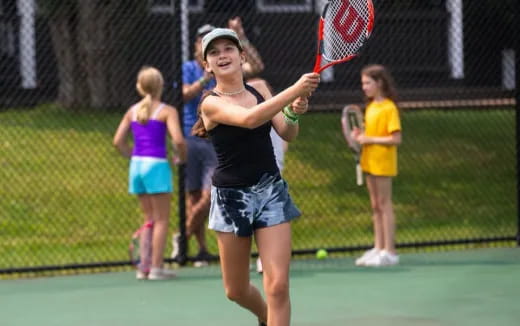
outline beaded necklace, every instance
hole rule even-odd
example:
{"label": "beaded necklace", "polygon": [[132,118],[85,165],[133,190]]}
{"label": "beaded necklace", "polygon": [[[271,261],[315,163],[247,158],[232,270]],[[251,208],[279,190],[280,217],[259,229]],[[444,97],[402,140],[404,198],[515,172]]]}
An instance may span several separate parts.
{"label": "beaded necklace", "polygon": [[246,89],[244,86],[243,88],[237,91],[231,92],[227,92],[219,91],[215,89],[214,90],[217,94],[226,96],[230,96],[237,95],[245,91]]}

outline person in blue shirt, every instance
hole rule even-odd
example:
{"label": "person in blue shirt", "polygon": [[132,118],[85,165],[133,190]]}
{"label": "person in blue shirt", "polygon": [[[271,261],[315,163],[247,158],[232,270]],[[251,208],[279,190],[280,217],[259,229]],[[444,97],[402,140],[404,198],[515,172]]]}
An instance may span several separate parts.
{"label": "person in blue shirt", "polygon": [[[215,88],[215,81],[213,75],[203,69],[203,63],[201,41],[204,36],[216,28],[208,23],[197,29],[196,38],[194,44],[194,59],[186,62],[182,65],[183,81],[182,90],[184,103],[183,112],[183,133],[185,137],[188,150],[185,173],[186,207],[186,237],[195,236],[200,250],[194,259],[196,267],[204,266],[215,257],[208,252],[205,234],[205,222],[209,212],[210,201],[211,179],[217,165],[217,158],[212,144],[206,139],[202,139],[191,135],[191,130],[197,119],[197,109],[203,92]],[[245,76],[256,76],[265,68],[258,52],[250,43],[245,34],[240,17],[235,17],[228,20],[228,27],[235,30],[243,45],[246,58],[243,68]],[[172,258],[178,258],[180,234],[176,233],[173,237],[173,245]]]}

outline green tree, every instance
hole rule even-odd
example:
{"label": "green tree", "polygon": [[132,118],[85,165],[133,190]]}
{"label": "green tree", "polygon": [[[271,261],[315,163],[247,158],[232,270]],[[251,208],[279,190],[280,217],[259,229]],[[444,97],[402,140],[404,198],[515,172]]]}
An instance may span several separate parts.
{"label": "green tree", "polygon": [[81,107],[90,107],[95,109],[110,108],[116,108],[127,105],[134,92],[135,76],[135,70],[130,68],[128,64],[133,50],[131,46],[135,43],[147,12],[147,2],[138,0],[37,0],[40,11],[47,19],[51,35],[52,43],[58,66],[58,75],[59,81],[57,101],[66,108]]}

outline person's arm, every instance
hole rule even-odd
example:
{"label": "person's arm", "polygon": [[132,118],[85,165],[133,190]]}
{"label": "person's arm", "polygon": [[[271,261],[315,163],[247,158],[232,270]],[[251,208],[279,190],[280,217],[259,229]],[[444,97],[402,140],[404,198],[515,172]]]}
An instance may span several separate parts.
{"label": "person's arm", "polygon": [[392,132],[390,136],[382,136],[378,137],[374,136],[367,136],[363,134],[359,134],[357,137],[357,140],[361,145],[368,144],[393,145],[400,145],[402,140],[401,131],[394,131],[396,132]]}
{"label": "person's arm", "polygon": [[[203,68],[204,73],[202,77],[199,77],[196,65],[199,64],[198,61],[189,61],[182,64],[183,83],[182,86],[183,101],[186,103],[198,96],[202,93],[205,87],[213,78],[212,74],[208,73]],[[196,44],[195,46],[201,46]]]}
{"label": "person's arm", "polygon": [[230,103],[219,97],[215,96],[209,96],[201,103],[202,117],[207,130],[213,129],[218,123],[253,129],[272,119],[284,107],[300,96],[307,96],[315,90],[319,82],[319,74],[313,73],[306,73],[296,83],[273,97],[248,109],[241,106]]}
{"label": "person's arm", "polygon": [[121,121],[114,136],[113,140],[113,144],[121,154],[125,157],[130,158],[132,153],[132,149],[129,145],[127,140],[129,132],[131,121],[131,110],[129,110],[124,116]]}
{"label": "person's arm", "polygon": [[386,118],[387,124],[386,129],[391,134],[388,136],[368,136],[365,134],[359,133],[356,138],[360,144],[364,145],[365,144],[393,145],[400,145],[402,140],[401,127],[398,110],[393,103],[388,112],[387,111]]}
{"label": "person's arm", "polygon": [[179,159],[178,163],[182,164],[186,161],[187,151],[185,140],[181,131],[178,113],[174,107],[168,106],[168,113],[166,122],[168,131],[172,139],[172,143],[177,156]]}
{"label": "person's arm", "polygon": [[272,119],[273,126],[278,134],[284,141],[289,142],[293,140],[298,136],[299,132],[299,126],[298,119],[299,115],[304,114],[308,109],[308,99],[304,97],[298,97],[290,105],[285,108]]}
{"label": "person's arm", "polygon": [[[299,132],[299,126],[297,121],[293,121],[287,117],[285,117],[283,112],[279,112],[272,118],[272,123],[276,133],[281,137],[284,144],[284,152],[288,146],[288,142],[294,140],[297,136]],[[261,93],[265,100],[272,98],[272,89],[266,81],[262,79],[255,79],[247,82],[247,83]],[[291,111],[290,114],[294,113],[298,116],[306,112],[308,108],[308,99],[299,97],[289,106]]]}
{"label": "person's arm", "polygon": [[253,77],[257,75],[264,70],[264,64],[260,55],[258,51],[250,42],[245,34],[241,19],[240,17],[235,17],[228,20],[228,27],[236,32],[239,38],[241,43],[246,57],[246,61],[243,65],[244,77],[246,79]]}
{"label": "person's arm", "polygon": [[204,75],[191,84],[185,83],[183,85],[182,89],[184,102],[187,102],[198,96],[204,91],[205,87],[213,78],[212,74],[205,71],[204,70]]}
{"label": "person's arm", "polygon": [[[299,132],[299,128],[298,123],[288,123],[288,120],[284,116],[282,111],[275,115],[271,121],[276,134],[281,137],[284,146],[287,146],[287,142],[295,139]],[[265,80],[262,79],[248,82],[248,84],[253,87],[267,100],[273,97],[272,92],[270,87]],[[301,98],[297,98],[292,104],[297,105],[297,101]]]}

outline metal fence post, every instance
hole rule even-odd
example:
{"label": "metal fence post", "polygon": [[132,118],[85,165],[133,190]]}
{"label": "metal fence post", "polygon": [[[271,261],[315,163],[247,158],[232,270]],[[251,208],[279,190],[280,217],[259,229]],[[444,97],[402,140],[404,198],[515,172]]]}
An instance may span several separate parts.
{"label": "metal fence post", "polygon": [[[183,131],[183,111],[182,82],[182,38],[183,32],[189,32],[187,31],[183,31],[183,27],[181,23],[182,11],[186,9],[181,7],[184,1],[176,2],[174,7],[173,24],[173,37],[172,41],[173,55],[173,74],[174,84],[178,86],[173,91],[173,102],[178,111],[180,126]],[[178,166],[178,203],[179,225],[178,225],[180,234],[179,251],[177,262],[182,265],[186,264],[187,256],[186,218],[185,193],[184,177],[185,175],[185,166],[183,164]]]}
{"label": "metal fence post", "polygon": [[[516,110],[515,109],[516,127],[516,173],[517,189],[516,187],[517,195],[516,200],[517,210],[517,235],[516,233],[517,246],[520,246],[520,211],[519,207],[520,203],[520,161],[518,158],[520,154],[520,93],[519,89],[520,83],[520,41],[517,36],[514,43],[515,53],[515,77],[516,83],[515,88]],[[514,22],[520,19],[520,3],[516,2],[514,18]],[[516,31],[515,35],[519,35],[520,31],[520,27],[519,24],[514,24],[516,27]]]}

